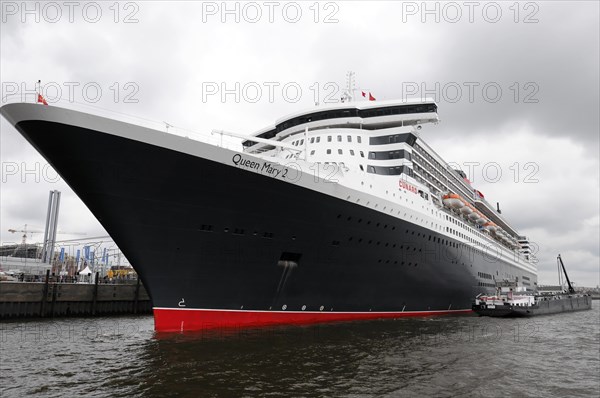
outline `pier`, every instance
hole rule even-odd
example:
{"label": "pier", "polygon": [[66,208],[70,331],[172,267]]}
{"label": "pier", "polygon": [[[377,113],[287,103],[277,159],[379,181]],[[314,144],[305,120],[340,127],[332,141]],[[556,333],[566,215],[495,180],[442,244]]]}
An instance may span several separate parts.
{"label": "pier", "polygon": [[104,283],[96,274],[95,283],[72,283],[50,276],[48,272],[41,282],[0,282],[0,319],[22,318],[107,315],[152,313],[152,303],[144,287],[138,279],[119,281],[119,283]]}

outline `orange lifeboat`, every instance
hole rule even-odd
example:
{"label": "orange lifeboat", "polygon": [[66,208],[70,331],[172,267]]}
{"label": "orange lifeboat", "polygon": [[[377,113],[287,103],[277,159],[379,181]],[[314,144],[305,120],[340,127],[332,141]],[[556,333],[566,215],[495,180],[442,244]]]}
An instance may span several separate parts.
{"label": "orange lifeboat", "polygon": [[486,230],[491,233],[495,233],[497,229],[497,225],[492,222],[485,222],[487,223],[483,224],[483,229]]}
{"label": "orange lifeboat", "polygon": [[477,224],[482,225],[483,225],[488,222],[488,220],[483,214],[478,211],[477,214],[478,214],[478,218],[475,220]]}
{"label": "orange lifeboat", "polygon": [[468,217],[471,221],[475,222],[479,217],[478,211],[474,209],[472,209],[473,211],[472,213],[468,215]]}
{"label": "orange lifeboat", "polygon": [[450,193],[443,196],[443,202],[445,206],[454,209],[459,209],[465,206],[464,202],[460,196],[456,194],[455,194]]}
{"label": "orange lifeboat", "polygon": [[460,209],[460,211],[463,215],[467,216],[473,212],[473,210],[471,206],[467,203]]}

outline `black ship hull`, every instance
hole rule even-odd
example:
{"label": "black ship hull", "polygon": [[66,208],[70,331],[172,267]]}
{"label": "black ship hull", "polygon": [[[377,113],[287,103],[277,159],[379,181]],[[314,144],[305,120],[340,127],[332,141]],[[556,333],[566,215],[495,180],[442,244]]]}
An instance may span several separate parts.
{"label": "black ship hull", "polygon": [[[487,289],[481,287],[478,273],[496,274],[509,270],[509,265],[489,258],[429,229],[345,200],[227,164],[108,133],[52,121],[26,120],[15,124],[17,129],[52,165],[103,225],[139,274],[153,301],[156,330],[167,331],[235,327],[471,312],[471,297]],[[533,281],[536,275],[519,270]]]}
{"label": "black ship hull", "polygon": [[490,307],[489,305],[481,304],[472,306],[473,311],[481,316],[500,317],[530,317],[540,315],[544,315],[568,312],[587,310],[591,309],[592,297],[587,295],[581,296],[569,296],[551,297],[538,301],[536,305],[530,306],[517,306],[506,304],[502,306],[498,305]]}

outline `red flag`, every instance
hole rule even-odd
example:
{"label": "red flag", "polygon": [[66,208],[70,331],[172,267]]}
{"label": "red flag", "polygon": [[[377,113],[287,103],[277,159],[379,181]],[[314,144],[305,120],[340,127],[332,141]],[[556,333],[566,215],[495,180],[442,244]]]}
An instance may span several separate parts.
{"label": "red flag", "polygon": [[374,98],[370,92],[369,93],[369,101],[374,101],[376,100],[375,97]]}
{"label": "red flag", "polygon": [[363,91],[361,91],[363,97],[366,97],[366,93]]}
{"label": "red flag", "polygon": [[38,94],[37,102],[47,106],[48,104],[47,102],[41,94]]}

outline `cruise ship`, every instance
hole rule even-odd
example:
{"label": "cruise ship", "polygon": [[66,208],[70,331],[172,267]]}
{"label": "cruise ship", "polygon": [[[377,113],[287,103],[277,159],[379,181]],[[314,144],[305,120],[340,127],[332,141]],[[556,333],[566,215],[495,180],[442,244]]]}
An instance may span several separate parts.
{"label": "cruise ship", "polygon": [[171,332],[221,328],[232,328],[468,313],[476,294],[492,294],[498,280],[515,280],[533,290],[537,287],[537,263],[527,240],[469,182],[462,171],[452,169],[421,137],[422,129],[436,129],[439,109],[434,101],[354,101],[347,97],[342,103],[321,106],[285,117],[248,137],[220,131],[243,139],[243,145],[234,150],[130,123],[64,108],[27,103],[6,104],[0,113],[44,156],[98,219],[136,269],[153,300],[155,330]]}

